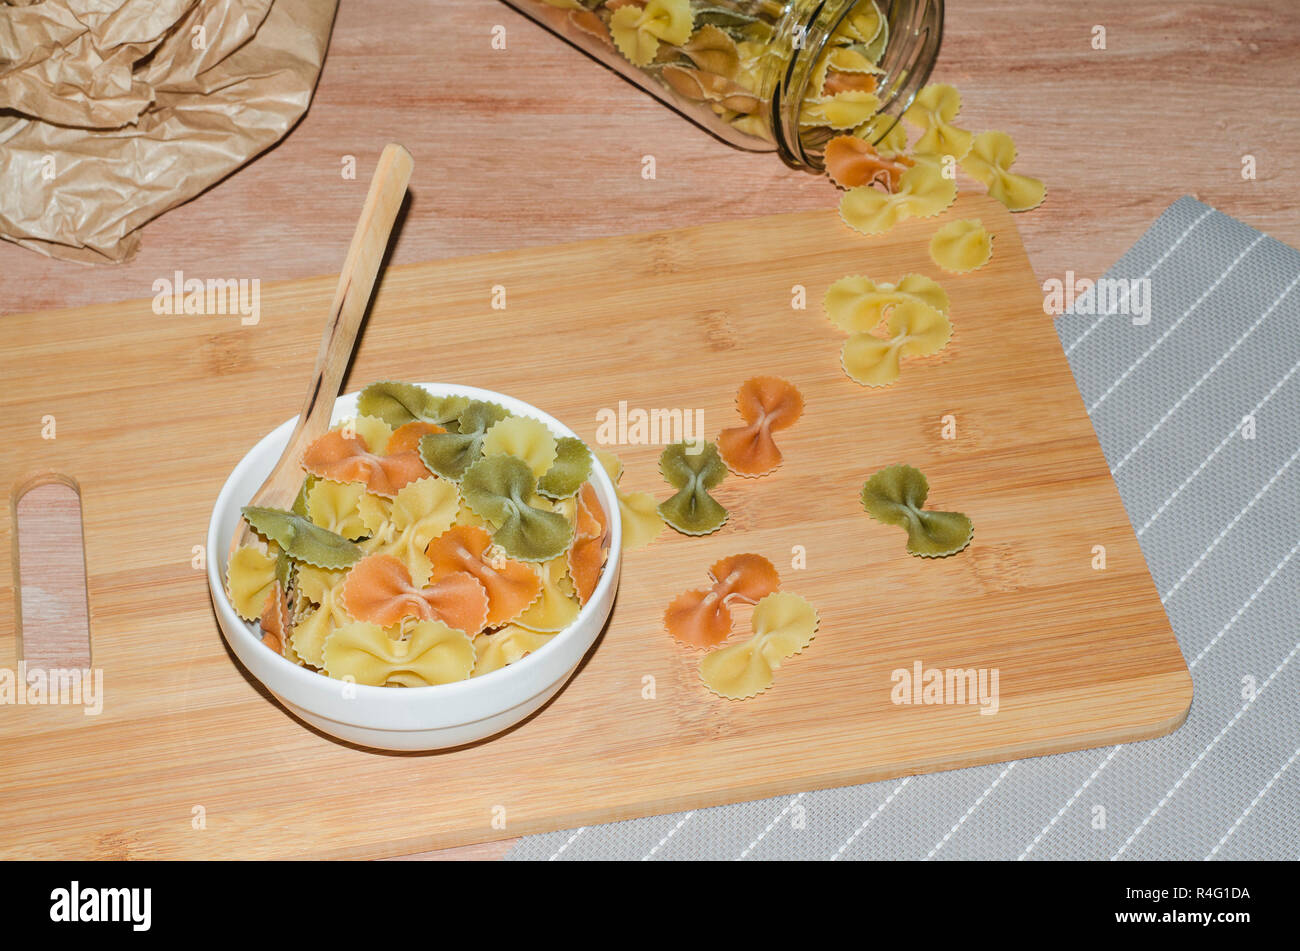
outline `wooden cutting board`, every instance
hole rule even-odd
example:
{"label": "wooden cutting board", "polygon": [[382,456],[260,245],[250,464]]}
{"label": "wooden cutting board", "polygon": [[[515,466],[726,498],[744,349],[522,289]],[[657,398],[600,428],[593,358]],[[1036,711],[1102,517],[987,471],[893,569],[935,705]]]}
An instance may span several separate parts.
{"label": "wooden cutting board", "polygon": [[[736,387],[752,374],[780,374],[805,393],[806,416],[778,438],[787,462],[765,479],[728,478],[715,493],[732,514],[723,531],[701,539],[667,533],[626,559],[620,596],[606,633],[569,686],[535,717],[495,740],[445,753],[392,755],[345,746],[303,727],[249,679],[224,647],[195,558],[219,485],[249,446],[297,408],[335,281],[330,277],[262,287],[260,324],[225,316],[156,316],[148,300],[5,318],[0,428],[6,486],[45,470],[72,476],[81,486],[94,664],[105,671],[105,708],[97,717],[68,706],[0,706],[0,853],[7,857],[358,857],[392,855],[772,795],[1153,737],[1175,730],[1188,713],[1192,684],[1074,384],[1010,215],[986,197],[963,196],[945,217],[979,217],[996,237],[993,262],[971,276],[941,275],[926,254],[937,220],[905,223],[885,239],[851,234],[830,210],[395,268],[386,273],[351,373],[349,390],[377,379],[439,379],[507,391],[552,413],[594,443],[600,409],[702,409],[708,435],[733,424]],[[708,565],[742,550],[765,554],[822,615],[814,644],[778,671],[775,688],[747,703],[726,702],[701,687],[696,655],[661,631],[662,610],[676,593],[705,585]],[[843,336],[823,317],[820,300],[830,282],[852,272],[892,281],[912,270],[933,275],[949,290],[955,335],[944,354],[906,365],[896,386],[870,391],[846,379],[838,362]],[[966,511],[977,528],[969,550],[934,562],[907,556],[902,531],[869,520],[857,500],[864,479],[898,461],[919,466],[931,480],[930,506]],[[990,717],[969,705],[894,705],[891,672],[919,661],[927,668],[997,668],[1001,709]],[[0,546],[0,667],[16,665],[12,555]],[[624,487],[668,494],[657,472],[658,446],[615,446],[627,465]],[[57,439],[41,439],[43,417],[57,419]],[[807,309],[792,308],[795,285],[806,287]],[[505,288],[506,309],[492,308],[494,287]],[[956,424],[956,438],[943,439],[945,416]],[[748,610],[737,610],[737,630],[748,631]]]}

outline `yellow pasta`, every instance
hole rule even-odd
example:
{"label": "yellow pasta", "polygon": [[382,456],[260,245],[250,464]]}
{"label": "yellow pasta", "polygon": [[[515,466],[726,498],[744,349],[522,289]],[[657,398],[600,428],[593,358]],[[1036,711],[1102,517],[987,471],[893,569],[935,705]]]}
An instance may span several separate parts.
{"label": "yellow pasta", "polygon": [[931,240],[929,248],[932,260],[945,270],[955,273],[966,273],[980,268],[992,258],[992,237],[984,228],[980,220],[958,219],[946,224],[937,231]]}
{"label": "yellow pasta", "polygon": [[496,423],[487,430],[482,443],[483,455],[509,454],[525,461],[538,479],[549,470],[557,458],[557,441],[547,426],[536,419],[522,416],[513,416]]}
{"label": "yellow pasta", "polygon": [[837,327],[850,333],[867,332],[875,329],[894,306],[908,299],[918,300],[941,313],[946,313],[949,307],[948,296],[941,286],[924,275],[914,273],[906,275],[895,284],[880,282],[861,276],[849,276],[838,280],[831,285],[824,300],[824,309],[829,320]]}
{"label": "yellow pasta", "polygon": [[276,558],[255,546],[246,545],[238,548],[230,558],[227,565],[226,586],[232,605],[242,618],[251,622],[259,619],[275,580]]}
{"label": "yellow pasta", "polygon": [[879,97],[873,93],[864,91],[849,91],[823,98],[806,100],[801,107],[799,122],[801,126],[826,126],[839,130],[852,129],[861,125],[877,114],[881,103]]}
{"label": "yellow pasta", "polygon": [[431,565],[424,551],[429,542],[452,526],[460,509],[461,500],[456,484],[446,479],[431,477],[418,480],[402,488],[393,499],[390,519],[382,531],[361,546],[369,553],[394,555],[405,564],[416,587],[422,587],[428,583]]}
{"label": "yellow pasta", "polygon": [[1016,159],[1016,148],[1010,136],[1001,131],[987,131],[975,136],[969,152],[961,161],[962,169],[986,186],[990,195],[1014,212],[1025,211],[1037,207],[1044,199],[1047,186],[1040,180],[1011,172],[1010,168]]}
{"label": "yellow pasta", "polygon": [[973,134],[952,124],[961,108],[961,97],[957,90],[949,84],[936,83],[928,85],[921,90],[903,115],[905,120],[921,129],[922,133],[914,147],[915,153],[926,153],[938,156],[949,155],[959,161],[970,151]]}
{"label": "yellow pasta", "polygon": [[350,430],[360,437],[371,451],[378,454],[384,452],[393,430],[384,420],[373,416],[359,415],[348,419],[332,428]]}
{"label": "yellow pasta", "polygon": [[534,567],[543,581],[540,594],[513,623],[521,627],[540,632],[555,633],[565,628],[575,620],[580,610],[580,606],[574,594],[572,584],[567,575],[567,559],[563,555],[550,561]]}
{"label": "yellow pasta", "polygon": [[543,646],[555,635],[551,633],[533,631],[508,623],[495,633],[483,633],[474,638],[473,643],[476,659],[471,676],[476,677],[493,672],[514,663]]}
{"label": "yellow pasta", "polygon": [[336,679],[352,679],[355,683],[376,686],[392,685],[409,687],[435,685],[467,679],[475,665],[475,653],[470,636],[439,621],[414,622],[404,640],[393,636],[393,631],[365,622],[352,622],[336,628],[326,639],[323,653],[326,673]]}
{"label": "yellow pasta", "polygon": [[344,570],[333,571],[306,566],[298,568],[296,583],[300,608],[305,601],[315,605],[315,609],[305,613],[293,627],[291,638],[292,649],[307,663],[315,667],[323,667],[323,649],[325,640],[335,627],[348,623],[353,620],[342,605],[339,592],[348,571]]}
{"label": "yellow pasta", "polygon": [[710,690],[728,699],[748,699],[768,689],[774,681],[773,672],[787,659],[799,653],[811,643],[819,627],[819,618],[813,606],[802,597],[789,592],[774,592],[756,603],[751,617],[752,637],[740,643],[720,648],[709,653],[701,660],[699,668],[702,680]]}
{"label": "yellow pasta", "polygon": [[[855,135],[875,145],[877,153],[883,157],[892,158],[904,152],[909,144],[905,124],[901,121],[895,121],[894,117],[882,113],[873,117],[854,131]],[[881,132],[884,128],[889,130],[881,137]]]}
{"label": "yellow pasta", "polygon": [[856,382],[868,386],[884,386],[895,382],[900,374],[900,358],[937,353],[946,346],[951,336],[951,325],[946,316],[918,299],[909,299],[895,305],[890,312],[887,320],[888,336],[883,338],[870,333],[861,332],[852,334],[842,349],[842,364],[847,375]]}
{"label": "yellow pasta", "polygon": [[617,49],[635,65],[646,66],[653,60],[661,41],[675,45],[685,44],[691,34],[693,19],[690,0],[650,0],[643,7],[630,4],[615,9],[608,24]]}
{"label": "yellow pasta", "polygon": [[306,493],[307,515],[313,523],[350,540],[354,540],[369,534],[365,519],[359,507],[362,497],[367,495],[365,483],[344,483],[323,479],[316,479]]}
{"label": "yellow pasta", "polygon": [[357,501],[357,510],[368,535],[375,536],[384,533],[389,527],[392,515],[393,500],[366,491]]}
{"label": "yellow pasta", "polygon": [[658,502],[647,492],[627,492],[618,487],[623,471],[623,464],[614,453],[603,450],[595,450],[595,456],[615,485],[619,503],[622,538],[622,550],[626,551],[643,547],[653,541],[662,531],[665,524],[657,510]]}
{"label": "yellow pasta", "polygon": [[865,234],[882,234],[903,220],[910,217],[931,217],[944,211],[956,198],[957,188],[954,180],[944,177],[939,165],[932,163],[919,163],[901,174],[898,191],[892,194],[869,186],[858,186],[845,192],[840,201],[840,217],[853,229]]}

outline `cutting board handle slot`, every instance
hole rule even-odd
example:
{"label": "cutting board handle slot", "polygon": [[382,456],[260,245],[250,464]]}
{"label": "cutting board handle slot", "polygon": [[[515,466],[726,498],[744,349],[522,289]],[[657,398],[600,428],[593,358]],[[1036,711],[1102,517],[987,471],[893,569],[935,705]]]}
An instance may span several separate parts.
{"label": "cutting board handle slot", "polygon": [[26,661],[27,667],[88,669],[92,667],[88,600],[80,486],[74,478],[58,472],[39,472],[19,482],[11,492],[10,503],[15,624],[14,662]]}

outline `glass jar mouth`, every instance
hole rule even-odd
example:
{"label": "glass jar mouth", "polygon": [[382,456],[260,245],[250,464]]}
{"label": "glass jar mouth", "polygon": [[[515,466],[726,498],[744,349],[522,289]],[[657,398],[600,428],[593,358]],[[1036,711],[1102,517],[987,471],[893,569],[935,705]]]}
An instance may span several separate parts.
{"label": "glass jar mouth", "polygon": [[[824,146],[835,134],[851,134],[851,129],[831,133],[820,127],[806,128],[800,126],[800,114],[810,91],[817,65],[837,29],[865,0],[819,0],[807,7],[792,3],[785,27],[792,53],[783,72],[776,77],[770,100],[770,120],[777,153],[789,167],[817,173],[824,171]],[[891,131],[930,76],[941,44],[945,0],[876,0],[890,30],[881,61],[881,104],[878,114],[893,117],[893,122],[881,123],[871,144],[878,142]]]}

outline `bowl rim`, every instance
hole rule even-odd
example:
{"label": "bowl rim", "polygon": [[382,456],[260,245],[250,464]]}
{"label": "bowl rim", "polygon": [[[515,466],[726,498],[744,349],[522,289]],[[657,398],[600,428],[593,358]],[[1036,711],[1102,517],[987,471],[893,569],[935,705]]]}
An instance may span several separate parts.
{"label": "bowl rim", "polygon": [[[572,622],[539,648],[519,660],[483,676],[442,684],[397,688],[354,683],[332,678],[301,666],[272,651],[272,668],[304,690],[347,687],[356,701],[373,700],[413,707],[432,700],[453,700],[489,690],[499,691],[504,699],[510,696],[512,687],[525,685],[533,671],[553,655],[561,640],[577,639],[620,576],[622,535],[616,487],[589,446],[593,459],[591,480],[610,527],[609,554],[597,585]],[[217,496],[209,519],[207,573],[209,592],[215,608],[229,624],[220,624],[224,637],[230,630],[249,647],[267,650],[253,630],[253,622],[245,621],[234,609],[225,590],[226,553],[218,543],[222,511],[234,505],[235,514],[244,503],[233,504],[234,486],[269,444],[286,442],[298,418],[297,414],[270,430],[242,456],[225,480]],[[514,415],[527,415],[542,422],[558,435],[579,438],[567,425],[523,400],[492,390],[463,384],[422,382],[415,384],[438,396],[457,395],[502,404]],[[337,396],[331,416],[331,426],[355,412],[359,390]],[[261,683],[267,681],[240,658],[240,664]]]}

